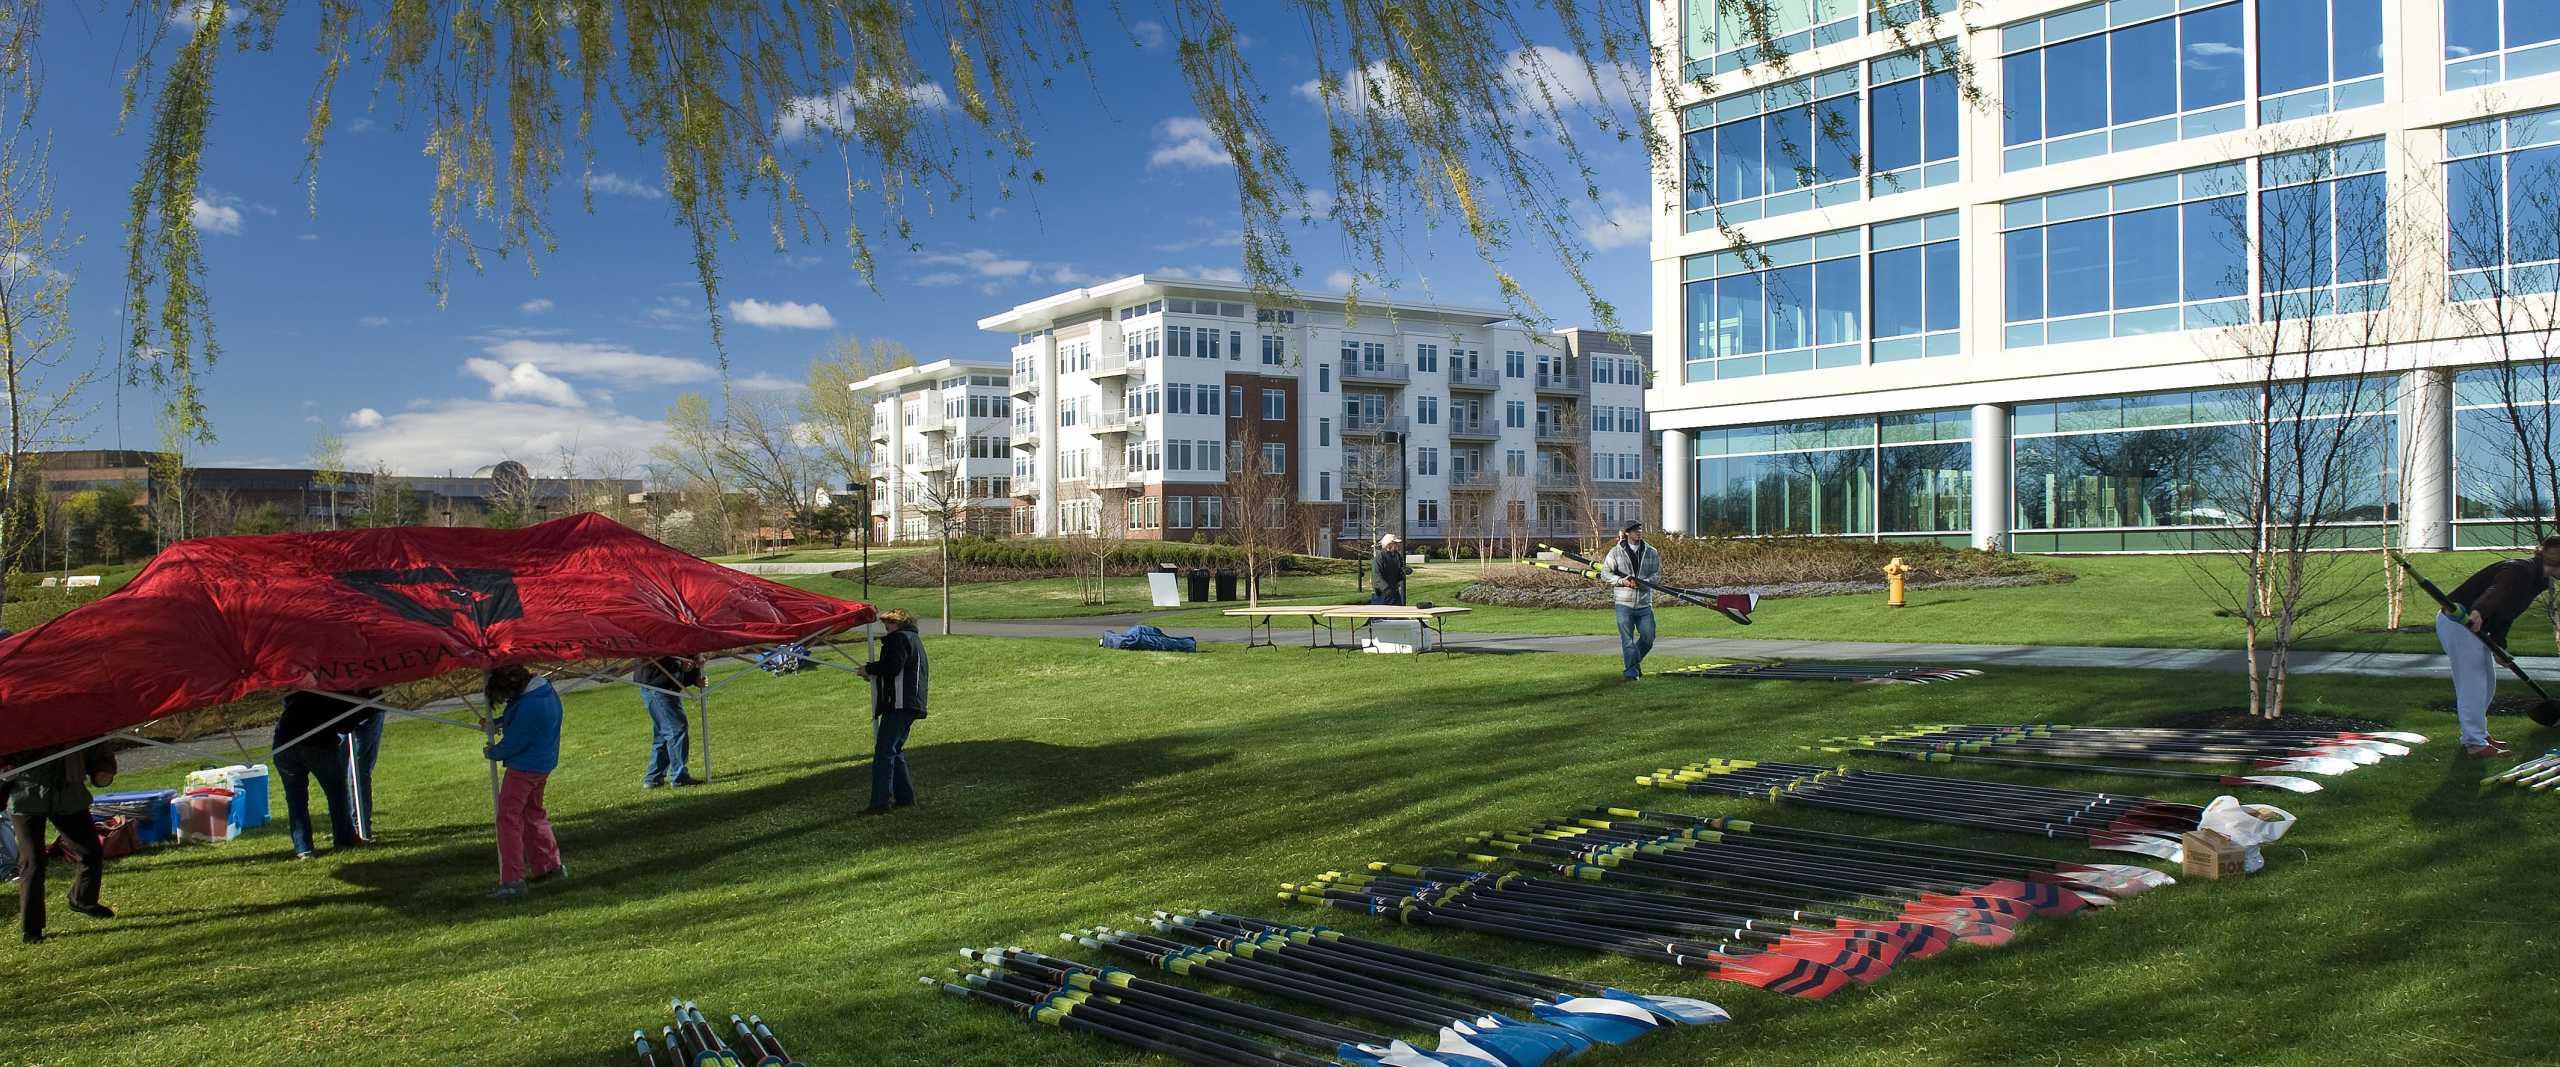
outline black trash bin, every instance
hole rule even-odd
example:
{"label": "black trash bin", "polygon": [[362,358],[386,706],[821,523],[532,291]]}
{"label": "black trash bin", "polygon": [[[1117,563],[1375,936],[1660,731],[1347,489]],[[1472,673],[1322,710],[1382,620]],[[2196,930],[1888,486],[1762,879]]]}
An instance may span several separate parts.
{"label": "black trash bin", "polygon": [[1216,600],[1223,602],[1231,602],[1238,599],[1238,575],[1234,569],[1221,569],[1216,572]]}
{"label": "black trash bin", "polygon": [[1206,602],[1210,595],[1210,571],[1205,568],[1191,568],[1186,573],[1188,601],[1194,603]]}

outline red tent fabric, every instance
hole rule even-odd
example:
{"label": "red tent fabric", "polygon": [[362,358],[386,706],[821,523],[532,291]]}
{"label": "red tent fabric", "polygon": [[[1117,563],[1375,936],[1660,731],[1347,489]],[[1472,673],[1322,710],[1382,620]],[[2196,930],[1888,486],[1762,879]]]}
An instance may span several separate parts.
{"label": "red tent fabric", "polygon": [[173,544],[119,591],[0,644],[0,754],[93,737],[164,716],[285,687],[343,690],[418,680],[454,670],[543,661],[687,654],[815,638],[872,621],[872,607],[786,586],[700,560],[597,515],[581,514],[514,531],[455,528],[408,528],[205,539]]}

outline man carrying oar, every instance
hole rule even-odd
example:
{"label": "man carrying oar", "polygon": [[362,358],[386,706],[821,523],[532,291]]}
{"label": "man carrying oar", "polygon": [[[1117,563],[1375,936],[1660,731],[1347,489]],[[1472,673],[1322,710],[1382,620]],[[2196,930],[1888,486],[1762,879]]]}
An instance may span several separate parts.
{"label": "man carrying oar", "polygon": [[2463,755],[2472,758],[2502,757],[2511,753],[2507,746],[2487,732],[2486,714],[2496,688],[2496,652],[2505,650],[2510,626],[2545,592],[2552,588],[2554,574],[2560,571],[2560,535],[2543,539],[2534,558],[2502,560],[2477,571],[2448,594],[2453,608],[2439,614],[2434,627],[2451,666]]}
{"label": "man carrying oar", "polygon": [[1619,532],[1617,541],[1605,557],[1600,568],[1604,579],[1613,583],[1612,595],[1622,649],[1623,677],[1629,681],[1641,677],[1641,664],[1655,644],[1657,630],[1653,604],[1655,594],[1652,586],[1661,579],[1661,555],[1643,541],[1643,524],[1629,521]]}

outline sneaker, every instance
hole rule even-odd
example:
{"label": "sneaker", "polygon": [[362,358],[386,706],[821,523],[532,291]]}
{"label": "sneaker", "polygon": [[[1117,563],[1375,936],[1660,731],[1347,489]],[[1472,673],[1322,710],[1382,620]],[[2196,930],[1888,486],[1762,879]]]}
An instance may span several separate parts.
{"label": "sneaker", "polygon": [[521,900],[527,896],[527,890],[524,882],[502,883],[484,898],[493,901],[510,901]]}
{"label": "sneaker", "polygon": [[528,884],[537,884],[550,881],[567,879],[568,875],[565,862],[546,871],[533,874],[527,880]]}
{"label": "sneaker", "polygon": [[2467,758],[2480,759],[2504,757],[2511,755],[2511,748],[2491,737],[2487,743],[2463,747],[2463,755]]}
{"label": "sneaker", "polygon": [[890,807],[876,805],[858,811],[855,815],[864,817],[879,816],[884,816],[890,812]]}
{"label": "sneaker", "polygon": [[704,780],[688,775],[680,776],[673,780],[672,785],[679,787],[688,787],[706,784]]}
{"label": "sneaker", "polygon": [[40,932],[22,932],[22,943],[28,945],[37,945],[43,943],[45,935]]}
{"label": "sneaker", "polygon": [[98,919],[112,919],[116,913],[110,908],[102,904],[84,904],[65,902],[70,911]]}
{"label": "sneaker", "polygon": [[300,851],[295,853],[293,858],[298,861],[306,861],[318,859],[318,853],[313,851]]}

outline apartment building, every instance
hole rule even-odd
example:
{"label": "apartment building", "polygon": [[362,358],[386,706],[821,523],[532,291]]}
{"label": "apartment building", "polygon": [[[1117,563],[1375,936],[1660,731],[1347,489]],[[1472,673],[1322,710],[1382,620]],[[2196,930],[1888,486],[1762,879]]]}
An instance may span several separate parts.
{"label": "apartment building", "polygon": [[1664,524],[1682,531],[1926,539],[2029,551],[2172,551],[2210,548],[2230,517],[2211,483],[2224,459],[2265,432],[2253,380],[2280,352],[2265,342],[2294,322],[2311,341],[2291,356],[2348,399],[2317,413],[2361,426],[2345,456],[2304,473],[2336,486],[2335,518],[2423,549],[2517,544],[2518,473],[2508,421],[2548,427],[2542,392],[2501,389],[2518,347],[2489,339],[2507,309],[2549,309],[2560,253],[2560,7],[2548,0],[1915,0],[1887,7],[1834,0],[1771,0],[1783,70],[1717,0],[1658,5],[1657,40],[1679,42],[1680,80],[1654,86],[1654,117],[1681,145],[1681,210],[1658,214],[1652,242],[1655,332],[1678,345],[1645,401],[1665,449]]}
{"label": "apartment building", "polygon": [[852,384],[853,391],[872,401],[872,475],[870,513],[875,539],[885,542],[934,539],[938,533],[934,519],[947,507],[954,513],[956,527],[1000,535],[1006,528],[1011,502],[1011,408],[1008,368],[1002,363],[946,359],[923,365],[889,370]]}
{"label": "apartment building", "polygon": [[1265,306],[1247,286],[1138,274],[1044,298],[980,320],[980,328],[1012,337],[1014,530],[1038,536],[1080,531],[1149,539],[1218,539],[1240,522],[1248,478],[1283,480],[1286,499],[1263,498],[1264,523],[1290,525],[1312,552],[1342,549],[1392,530],[1420,543],[1566,534],[1647,511],[1655,469],[1641,407],[1651,342],[1582,330],[1533,332],[1504,311],[1363,298],[1353,314],[1340,294],[1305,295],[1289,306]]}

